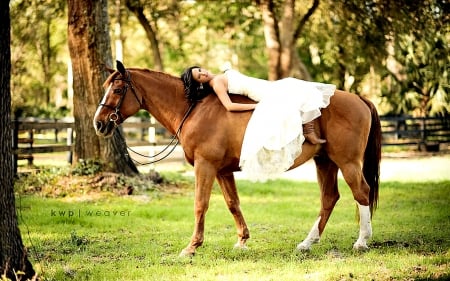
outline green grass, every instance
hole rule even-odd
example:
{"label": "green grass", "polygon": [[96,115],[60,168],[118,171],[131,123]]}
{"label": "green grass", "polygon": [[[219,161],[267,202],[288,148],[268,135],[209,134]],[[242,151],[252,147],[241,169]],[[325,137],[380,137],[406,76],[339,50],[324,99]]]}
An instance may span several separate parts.
{"label": "green grass", "polygon": [[300,253],[295,250],[297,244],[303,240],[314,222],[319,209],[319,192],[316,184],[281,180],[260,184],[238,181],[242,208],[250,229],[251,238],[248,242],[249,251],[238,251],[231,249],[237,238],[233,220],[226,207],[219,189],[215,186],[206,220],[205,242],[192,259],[178,257],[179,252],[188,244],[193,228],[193,189],[184,189],[179,193],[154,191],[123,197],[109,195],[94,199],[60,198],[47,198],[36,195],[20,195],[17,202],[22,235],[34,265],[44,280],[439,280],[450,279],[450,181],[415,183],[383,182],[380,191],[380,204],[373,220],[374,237],[369,243],[370,251],[362,253],[352,251],[352,246],[358,235],[358,227],[355,217],[355,204],[346,183],[340,182],[341,197],[319,243],[310,252]]}

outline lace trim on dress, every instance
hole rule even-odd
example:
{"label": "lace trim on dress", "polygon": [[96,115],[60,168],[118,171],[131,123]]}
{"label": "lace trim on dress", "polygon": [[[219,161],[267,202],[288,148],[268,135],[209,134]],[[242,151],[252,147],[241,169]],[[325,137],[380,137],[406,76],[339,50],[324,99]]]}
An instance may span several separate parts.
{"label": "lace trim on dress", "polygon": [[301,154],[302,150],[301,148],[304,141],[304,136],[301,134],[288,144],[279,150],[271,150],[264,147],[252,156],[245,160],[241,161],[241,169],[249,180],[263,182],[277,177],[291,167],[297,157]]}

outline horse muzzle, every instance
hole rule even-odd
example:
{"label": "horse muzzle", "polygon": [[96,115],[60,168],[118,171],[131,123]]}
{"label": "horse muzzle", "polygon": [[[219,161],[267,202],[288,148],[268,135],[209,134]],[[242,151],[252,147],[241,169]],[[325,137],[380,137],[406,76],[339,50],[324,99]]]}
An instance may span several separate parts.
{"label": "horse muzzle", "polygon": [[94,127],[97,135],[103,137],[107,138],[112,136],[114,130],[116,126],[115,122],[111,121],[109,121],[105,123],[101,121],[97,121],[94,123]]}

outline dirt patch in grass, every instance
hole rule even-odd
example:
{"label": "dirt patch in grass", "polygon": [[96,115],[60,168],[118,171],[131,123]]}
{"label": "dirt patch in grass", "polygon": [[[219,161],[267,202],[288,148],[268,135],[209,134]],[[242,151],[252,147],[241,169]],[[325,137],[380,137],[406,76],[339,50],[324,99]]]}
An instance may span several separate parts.
{"label": "dirt patch in grass", "polygon": [[154,171],[145,174],[141,174],[134,176],[127,176],[117,173],[105,172],[97,173],[93,175],[74,175],[69,172],[60,171],[58,172],[46,170],[40,170],[37,172],[19,174],[15,182],[15,191],[21,194],[37,194],[45,197],[60,198],[71,197],[84,198],[86,197],[92,199],[104,196],[123,196],[148,192],[158,192],[162,191],[170,193],[179,193],[186,189],[188,183],[184,181],[175,181],[165,177]]}

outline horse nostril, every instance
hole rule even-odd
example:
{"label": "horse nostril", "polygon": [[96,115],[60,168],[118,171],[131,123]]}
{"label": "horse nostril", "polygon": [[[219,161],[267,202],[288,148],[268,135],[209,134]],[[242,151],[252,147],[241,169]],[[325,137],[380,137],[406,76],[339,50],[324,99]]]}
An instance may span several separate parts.
{"label": "horse nostril", "polygon": [[102,128],[102,124],[103,125],[101,121],[97,121],[96,124],[96,128],[98,131]]}

